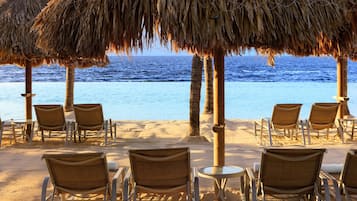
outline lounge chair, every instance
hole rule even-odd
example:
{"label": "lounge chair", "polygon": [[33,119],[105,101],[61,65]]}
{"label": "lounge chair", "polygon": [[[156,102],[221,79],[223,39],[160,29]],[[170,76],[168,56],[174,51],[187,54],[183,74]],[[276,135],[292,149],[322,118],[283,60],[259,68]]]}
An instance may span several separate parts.
{"label": "lounge chair", "polygon": [[105,144],[106,146],[108,142],[107,138],[108,130],[108,126],[109,124],[110,134],[111,132],[111,137],[113,137],[113,128],[114,130],[114,141],[116,138],[116,126],[115,122],[113,125],[111,118],[109,121],[104,119],[103,113],[102,106],[101,104],[74,104],[74,110],[76,122],[76,131],[78,132],[79,138],[79,142],[81,139],[81,131],[84,131],[84,137],[86,137],[87,131],[95,131],[99,132],[104,131]]}
{"label": "lounge chair", "polygon": [[193,197],[195,201],[199,201],[199,181],[194,167],[191,175],[190,158],[190,153],[188,148],[172,148],[170,149],[133,150],[129,150],[130,167],[132,168],[127,173],[124,180],[123,200],[127,201],[132,198],[135,201],[138,195],[142,193],[167,194],[182,193],[186,196],[186,200],[191,200],[191,182],[193,176],[194,188],[194,195]]}
{"label": "lounge chair", "polygon": [[[330,199],[328,188],[325,192],[325,196],[320,193],[321,185],[319,175],[322,161],[325,149],[265,149],[262,153],[258,177],[256,177],[252,169],[248,168],[246,170],[244,189],[246,200],[257,200],[257,197],[261,195],[264,201],[269,196],[286,200],[293,199],[307,199],[312,200],[317,196],[321,198],[325,197],[326,200]],[[326,178],[322,178],[324,186],[328,186]]]}
{"label": "lounge chair", "polygon": [[[0,147],[2,146],[2,142],[4,138],[9,139],[11,145],[12,142],[17,143],[18,138],[22,138],[22,140],[25,140],[27,136],[26,135],[26,122],[23,122],[15,121],[12,119],[8,121],[1,121],[1,117],[0,120]],[[30,143],[31,142],[33,134],[32,129],[30,139],[28,139]],[[32,128],[34,127],[34,122],[32,122]]]}
{"label": "lounge chair", "polygon": [[[333,186],[334,192],[333,190],[331,194],[335,197],[336,201],[340,201],[343,200],[342,197],[343,195],[347,201],[353,200],[357,200],[357,150],[352,149],[347,153],[344,165],[342,171],[339,175],[337,179],[329,174],[325,172],[326,176],[333,181]],[[354,198],[351,197],[354,196]]]}
{"label": "lounge chair", "polygon": [[[64,154],[44,154],[42,157],[46,162],[49,174],[49,176],[45,177],[43,181],[41,197],[41,201],[52,200],[56,197],[61,197],[63,201],[68,196],[87,198],[103,195],[103,200],[117,201],[117,181],[120,174],[124,178],[124,169],[119,167],[111,180],[110,178],[110,174],[108,170],[106,156],[104,153],[66,153]],[[52,193],[48,193],[47,190],[50,184],[53,186]]]}
{"label": "lounge chair", "polygon": [[[268,131],[269,142],[271,147],[273,145],[273,141],[272,137],[273,133],[280,134],[284,137],[287,133],[291,136],[293,134],[298,135],[299,127],[299,115],[301,108],[302,104],[276,104],[273,109],[272,116],[271,118],[262,118],[260,122],[255,122],[254,129],[256,137],[258,129],[260,129],[260,143],[262,144],[263,141],[264,131]],[[306,145],[305,140],[304,133],[302,133],[303,144]]]}
{"label": "lounge chair", "polygon": [[37,119],[38,126],[38,130],[41,131],[41,139],[43,143],[44,141],[44,131],[48,131],[49,133],[48,137],[51,137],[51,132],[56,131],[61,132],[65,132],[66,134],[65,139],[65,143],[68,143],[68,138],[70,134],[71,139],[72,137],[70,129],[70,125],[65,119],[63,107],[62,105],[34,105],[35,110]]}
{"label": "lounge chair", "polygon": [[[311,144],[311,132],[316,132],[318,137],[323,129],[327,132],[325,132],[327,139],[329,138],[329,133],[331,128],[336,128],[336,133],[342,135],[343,135],[341,131],[339,126],[337,126],[336,117],[339,106],[339,103],[314,103],[311,108],[309,119],[305,121],[304,126],[306,128],[308,137],[308,143]],[[343,139],[342,136],[341,139]]]}

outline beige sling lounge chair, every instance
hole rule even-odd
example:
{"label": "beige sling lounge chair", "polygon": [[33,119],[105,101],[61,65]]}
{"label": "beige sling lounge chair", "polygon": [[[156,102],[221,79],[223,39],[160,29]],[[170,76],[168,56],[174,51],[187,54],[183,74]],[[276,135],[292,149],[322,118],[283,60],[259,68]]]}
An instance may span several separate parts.
{"label": "beige sling lounge chair", "polygon": [[[195,201],[199,201],[199,179],[194,168],[191,175],[190,158],[190,153],[188,148],[173,148],[169,149],[161,149],[139,150],[129,150],[130,168],[124,180],[124,188],[123,193],[124,201],[134,200],[135,201],[138,195],[142,193],[167,194],[174,194],[185,193],[182,195],[186,196],[186,200],[191,200],[191,182],[193,179],[194,193],[193,197]],[[132,188],[128,187],[132,185]]]}
{"label": "beige sling lounge chair", "polygon": [[[278,134],[282,133],[282,136],[288,134],[291,136],[293,134],[298,135],[299,127],[299,116],[302,104],[276,104],[273,109],[272,116],[271,118],[262,118],[260,122],[255,122],[254,130],[257,137],[257,132],[260,128],[260,139],[261,145],[263,141],[264,131],[268,131],[269,143],[271,147],[273,144],[273,138],[272,140],[273,133]],[[305,146],[305,139],[303,131],[302,136],[303,143]]]}
{"label": "beige sling lounge chair", "polygon": [[[124,176],[124,169],[119,167],[111,180],[110,175],[108,170],[106,156],[104,153],[65,153],[63,154],[44,154],[42,158],[46,161],[47,169],[48,167],[49,177],[45,177],[43,181],[41,197],[41,201],[50,200],[54,200],[55,197],[59,197],[63,200],[65,200],[72,197],[91,198],[99,196],[103,196],[103,200],[117,201],[117,182],[119,175]],[[53,187],[52,192],[47,192],[50,183]]]}
{"label": "beige sling lounge chair", "polygon": [[66,122],[64,114],[63,106],[61,105],[34,105],[35,110],[37,119],[38,127],[39,131],[41,131],[41,139],[43,143],[44,141],[44,131],[48,131],[49,133],[49,137],[51,137],[51,132],[56,131],[60,132],[61,131],[66,133],[65,140],[66,143],[68,143],[68,136],[72,137],[69,124]]}
{"label": "beige sling lounge chair", "polygon": [[104,144],[107,145],[108,141],[107,137],[108,131],[108,129],[110,129],[111,137],[113,137],[113,128],[114,130],[114,141],[116,138],[116,126],[115,122],[114,125],[111,120],[104,120],[103,112],[101,104],[74,104],[74,110],[76,122],[76,131],[78,132],[79,138],[79,142],[81,139],[81,132],[84,131],[84,137],[86,137],[87,131],[95,131],[99,132],[104,131],[104,136],[105,140]]}
{"label": "beige sling lounge chair", "polygon": [[[245,177],[245,194],[246,200],[257,200],[257,197],[261,195],[263,201],[268,197],[278,198],[285,200],[296,199],[313,200],[317,197],[321,198],[324,196],[320,193],[321,185],[319,177],[321,165],[325,149],[266,149],[262,152],[261,159],[261,165],[259,171],[258,177],[256,178],[252,169],[248,168],[247,169]],[[330,197],[328,188],[325,191],[325,199],[329,201]],[[328,187],[327,179],[323,178],[323,183],[325,187]]]}
{"label": "beige sling lounge chair", "polygon": [[[330,129],[335,128],[337,134],[343,135],[339,128],[335,122],[337,113],[339,107],[339,103],[314,103],[311,108],[309,118],[304,124],[306,128],[308,137],[308,143],[311,144],[311,134],[312,132],[316,132],[318,136],[320,135],[321,131],[325,130],[326,132],[326,136],[328,139],[329,135]],[[343,139],[342,136],[341,139]]]}
{"label": "beige sling lounge chair", "polygon": [[[346,200],[349,201],[353,200],[357,200],[357,150],[353,149],[347,153],[344,165],[341,173],[340,174],[338,179],[336,179],[332,176],[327,173],[325,173],[329,179],[330,178],[333,182],[333,187],[334,191],[332,191],[336,201]],[[345,199],[342,198],[344,197]]]}

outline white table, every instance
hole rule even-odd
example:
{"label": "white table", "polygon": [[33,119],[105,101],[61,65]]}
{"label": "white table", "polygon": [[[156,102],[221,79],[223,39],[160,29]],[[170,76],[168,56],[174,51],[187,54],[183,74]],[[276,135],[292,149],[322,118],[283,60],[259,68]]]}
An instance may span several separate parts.
{"label": "white table", "polygon": [[207,178],[215,180],[216,185],[218,189],[216,196],[217,199],[223,201],[221,200],[225,200],[226,196],[225,195],[225,189],[227,181],[230,178],[234,178],[241,177],[241,183],[242,181],[242,176],[243,176],[245,172],[244,168],[237,166],[221,166],[223,167],[215,166],[210,166],[208,167],[204,167],[199,169],[198,172],[199,176],[204,177],[202,178]]}

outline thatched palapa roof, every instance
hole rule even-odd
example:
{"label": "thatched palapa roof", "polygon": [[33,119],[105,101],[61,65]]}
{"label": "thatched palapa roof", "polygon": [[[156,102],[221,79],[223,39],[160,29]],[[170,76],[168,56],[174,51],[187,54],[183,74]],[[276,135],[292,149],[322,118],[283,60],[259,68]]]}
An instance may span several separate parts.
{"label": "thatched palapa roof", "polygon": [[0,64],[16,64],[20,66],[25,66],[26,62],[30,60],[31,66],[37,66],[43,64],[59,63],[61,65],[87,67],[95,65],[102,66],[108,63],[108,59],[105,57],[101,61],[89,58],[72,58],[66,59],[56,58],[55,55],[49,55],[42,50],[36,47],[36,34],[30,31],[35,18],[46,5],[49,0],[0,0]]}
{"label": "thatched palapa roof", "polygon": [[34,33],[29,33],[33,21],[35,17],[47,3],[47,0],[39,0],[35,1],[27,0],[0,0],[0,63],[4,64],[9,63],[14,63],[23,66],[25,65],[26,60],[31,60],[32,65],[38,65],[44,62],[49,63],[47,55],[43,53],[40,49],[36,48],[35,43],[36,39]]}
{"label": "thatched palapa roof", "polygon": [[352,5],[356,6],[356,0],[291,0],[287,1],[275,0],[242,0],[214,1],[198,0],[190,1],[186,0],[180,1],[158,0],[158,16],[157,29],[164,44],[172,42],[174,47],[178,49],[185,49],[194,52],[203,52],[211,54],[217,48],[222,48],[228,52],[232,51],[237,52],[246,47],[263,48],[268,48],[272,51],[279,52],[287,52],[296,55],[300,55],[337,54],[338,48],[347,51],[351,44],[353,31],[350,29],[353,25],[350,16],[352,13],[356,17],[357,9],[352,9]]}
{"label": "thatched palapa roof", "polygon": [[148,0],[143,1],[137,0],[130,1],[124,0],[103,0],[99,1],[95,0],[60,0],[62,1],[55,0],[49,2],[47,7],[38,15],[33,29],[39,34],[39,38],[37,42],[38,46],[45,49],[51,53],[58,53],[61,58],[69,58],[75,56],[101,59],[107,49],[118,52],[125,52],[130,55],[131,50],[135,50],[142,49],[144,43],[150,43],[153,37],[154,18],[152,14],[155,13],[156,6]]}

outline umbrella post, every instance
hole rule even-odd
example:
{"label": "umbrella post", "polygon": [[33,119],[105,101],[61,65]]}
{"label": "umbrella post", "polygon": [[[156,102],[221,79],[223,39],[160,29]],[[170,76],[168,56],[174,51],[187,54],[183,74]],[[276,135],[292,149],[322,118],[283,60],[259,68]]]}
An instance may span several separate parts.
{"label": "umbrella post", "polygon": [[340,102],[340,107],[338,111],[338,115],[336,115],[340,118],[343,118],[345,114],[346,115],[349,115],[349,112],[347,103],[348,99],[347,88],[347,58],[343,56],[340,56],[336,58],[337,64],[337,101]]}
{"label": "umbrella post", "polygon": [[[213,129],[214,135],[214,161],[213,166],[224,166],[225,162],[225,114],[224,99],[225,101],[224,94],[224,53],[223,49],[217,49],[214,53],[214,79],[213,83],[214,85],[214,89],[213,93],[214,99],[213,109],[214,123]],[[217,194],[219,191],[218,187],[215,184],[215,193]],[[220,185],[222,184],[217,184]]]}
{"label": "umbrella post", "polygon": [[32,68],[31,63],[30,61],[26,61],[25,72],[25,96],[25,107],[26,115],[25,113],[26,126],[25,131],[26,129],[26,141],[28,141],[30,140],[32,128],[31,129],[32,123],[31,125],[32,119]]}
{"label": "umbrella post", "polygon": [[224,53],[222,49],[217,49],[214,53],[214,124],[213,128],[214,136],[214,166],[224,166],[224,162],[225,133],[224,134],[225,128],[225,121],[224,92]]}

